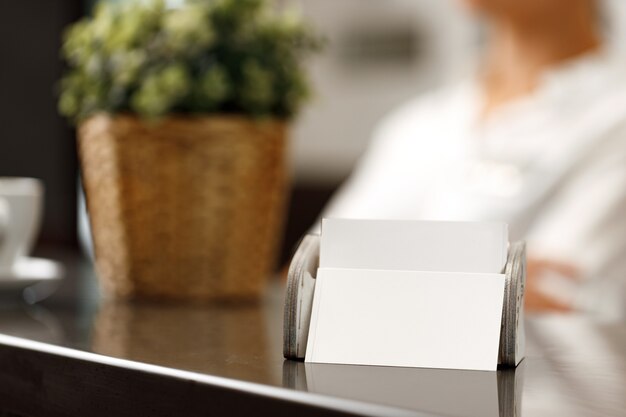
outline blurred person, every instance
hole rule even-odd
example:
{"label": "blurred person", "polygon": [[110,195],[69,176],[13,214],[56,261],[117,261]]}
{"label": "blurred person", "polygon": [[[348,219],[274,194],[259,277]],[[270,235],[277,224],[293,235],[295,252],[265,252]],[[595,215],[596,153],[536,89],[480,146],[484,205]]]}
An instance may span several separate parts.
{"label": "blurred person", "polygon": [[464,5],[486,20],[489,34],[478,71],[464,82],[412,100],[387,116],[377,128],[371,146],[353,174],[324,211],[323,217],[493,221],[507,221],[511,240],[525,239],[528,244],[526,311],[585,311],[613,317],[625,315],[626,295],[626,70],[602,37],[600,1],[594,0],[463,0]]}

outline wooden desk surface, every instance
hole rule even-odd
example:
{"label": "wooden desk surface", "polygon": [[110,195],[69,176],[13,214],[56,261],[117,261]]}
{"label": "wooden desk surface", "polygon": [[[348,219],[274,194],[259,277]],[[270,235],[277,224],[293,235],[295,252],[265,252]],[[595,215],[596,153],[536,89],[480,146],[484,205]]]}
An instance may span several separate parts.
{"label": "wooden desk surface", "polygon": [[626,323],[597,323],[581,316],[548,316],[531,318],[526,321],[527,357],[516,370],[483,372],[309,364],[284,360],[282,356],[282,319],[283,287],[277,282],[269,284],[265,299],[254,305],[178,305],[132,304],[99,300],[93,272],[89,264],[72,256],[53,252],[50,256],[64,258],[71,273],[53,297],[35,306],[0,301],[0,416],[104,416],[235,415],[314,416],[334,415],[433,416],[626,416]]}

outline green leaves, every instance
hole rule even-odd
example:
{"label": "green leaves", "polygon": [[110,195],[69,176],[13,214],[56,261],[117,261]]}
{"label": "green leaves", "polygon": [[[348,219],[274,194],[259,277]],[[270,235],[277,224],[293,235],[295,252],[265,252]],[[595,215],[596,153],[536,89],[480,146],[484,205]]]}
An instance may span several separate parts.
{"label": "green leaves", "polygon": [[192,109],[202,109],[205,111],[213,111],[219,108],[220,104],[228,97],[232,87],[229,82],[227,73],[217,65],[215,65],[200,75],[196,86],[192,92],[193,96],[190,104]]}
{"label": "green leaves", "polygon": [[114,4],[104,3],[99,5],[93,18],[83,20],[67,28],[62,51],[69,68],[60,85],[59,111],[76,122],[96,112],[134,112],[151,119],[169,113],[210,113],[223,112],[286,118],[293,115],[307,95],[307,81],[301,65],[302,58],[319,48],[319,41],[304,24],[292,15],[271,13],[264,0],[190,0],[180,9],[167,9],[162,0],[130,0]]}
{"label": "green leaves", "polygon": [[263,114],[268,112],[275,100],[274,95],[274,80],[271,72],[259,65],[259,63],[253,60],[249,60],[243,64],[242,70],[241,85],[238,96],[242,109],[251,114]]}
{"label": "green leaves", "polygon": [[187,97],[191,89],[192,84],[191,79],[184,65],[177,63],[167,66],[146,76],[141,82],[138,89],[131,97],[131,109],[137,113],[151,118],[160,116],[176,105],[183,98]]}
{"label": "green leaves", "polygon": [[188,55],[192,57],[203,52],[211,47],[215,38],[212,27],[208,25],[209,9],[202,5],[192,4],[170,12],[164,16],[163,27],[164,48],[175,56],[183,56]]}

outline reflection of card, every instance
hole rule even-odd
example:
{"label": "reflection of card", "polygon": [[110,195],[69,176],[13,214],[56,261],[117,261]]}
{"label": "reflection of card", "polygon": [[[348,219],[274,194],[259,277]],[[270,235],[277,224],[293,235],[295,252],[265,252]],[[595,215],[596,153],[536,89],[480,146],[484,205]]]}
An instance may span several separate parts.
{"label": "reflection of card", "polygon": [[[369,367],[349,365],[334,365],[314,363],[305,363],[305,387],[310,392],[372,403],[379,404],[440,415],[462,417],[500,417],[498,385],[501,373],[460,370],[452,370],[388,367]],[[501,390],[513,396],[515,373]],[[512,411],[514,398],[507,398],[502,406],[511,410],[511,414],[501,414],[505,416],[514,416]]]}
{"label": "reflection of card", "polygon": [[306,362],[486,370],[496,370],[497,364],[505,275],[490,273],[434,272],[320,268],[318,272],[306,356]]}
{"label": "reflection of card", "polygon": [[320,267],[398,270],[501,273],[506,262],[508,238],[507,224],[501,223],[409,221],[389,220],[324,219],[322,225]]}

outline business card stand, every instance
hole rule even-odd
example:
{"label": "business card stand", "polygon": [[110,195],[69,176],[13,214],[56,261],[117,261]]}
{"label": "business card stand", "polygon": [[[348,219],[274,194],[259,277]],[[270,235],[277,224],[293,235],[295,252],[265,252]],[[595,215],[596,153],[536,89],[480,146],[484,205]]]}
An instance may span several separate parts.
{"label": "business card stand", "polygon": [[[320,235],[309,234],[302,239],[293,257],[289,268],[286,298],[284,312],[284,326],[283,353],[285,358],[300,360],[304,359],[306,350],[317,271],[319,265]],[[516,366],[524,356],[523,301],[526,267],[525,242],[514,242],[509,245],[507,260],[503,273],[505,274],[505,286],[498,361],[498,365],[506,367]]]}

